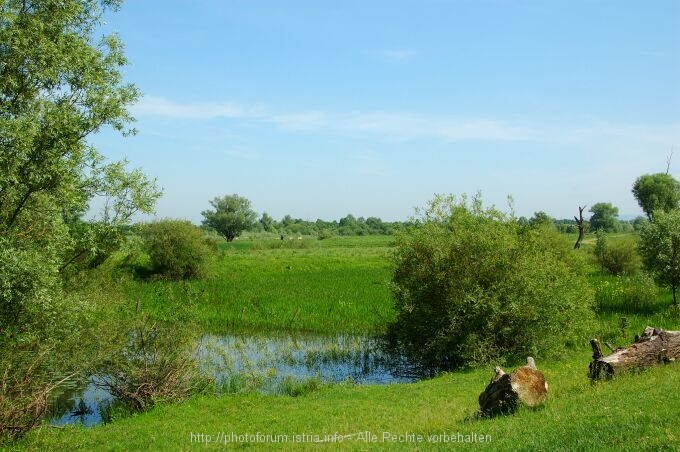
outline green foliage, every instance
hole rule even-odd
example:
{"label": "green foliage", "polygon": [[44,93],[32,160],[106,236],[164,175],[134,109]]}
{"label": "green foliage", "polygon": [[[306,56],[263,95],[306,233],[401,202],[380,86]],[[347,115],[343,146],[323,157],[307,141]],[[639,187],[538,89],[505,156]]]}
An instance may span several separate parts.
{"label": "green foliage", "polygon": [[265,232],[274,232],[276,231],[274,219],[268,214],[265,212],[263,212],[259,221],[260,224]]}
{"label": "green foliage", "polygon": [[315,235],[323,240],[331,236],[336,235],[347,237],[354,236],[381,235],[391,235],[397,231],[405,228],[408,223],[400,222],[385,222],[377,217],[360,217],[356,218],[350,214],[342,218],[338,221],[326,221],[319,219],[313,222],[298,218],[294,218],[290,215],[285,215],[280,222],[273,222],[270,229],[264,227],[263,218],[268,225],[268,219],[264,214],[256,226],[257,230],[276,231],[283,235]]}
{"label": "green foliage", "polygon": [[595,284],[595,305],[598,312],[630,313],[645,314],[651,313],[656,307],[656,302],[658,289],[652,278],[647,275],[641,273],[634,276],[620,276],[604,278]]}
{"label": "green foliage", "polygon": [[594,251],[596,259],[602,270],[608,272],[609,274],[618,276],[625,275],[634,275],[639,271],[641,264],[641,258],[637,251],[636,243],[632,240],[619,240],[612,242],[609,241],[605,233],[600,230],[597,234],[597,239]]}
{"label": "green foliage", "polygon": [[203,225],[213,229],[230,242],[240,235],[242,231],[247,230],[253,227],[257,216],[255,212],[251,210],[251,204],[249,200],[234,194],[215,198],[210,202],[214,210],[207,210],[200,213],[204,216]]}
{"label": "green foliage", "polygon": [[653,220],[644,226],[640,232],[640,239],[638,248],[645,267],[661,285],[671,289],[674,303],[677,304],[676,292],[680,284],[680,210],[676,209],[666,212],[660,210],[653,213]]}
{"label": "green foliage", "polygon": [[667,212],[680,207],[680,183],[670,175],[663,173],[647,174],[639,177],[634,183],[632,191],[638,203],[649,219],[651,220],[656,211],[660,211]]}
{"label": "green foliage", "polygon": [[[11,423],[10,435],[20,435],[41,417],[44,398],[61,382],[78,372],[84,347],[77,342],[89,327],[88,303],[63,290],[64,276],[98,264],[121,244],[121,229],[136,211],[150,212],[160,193],[153,182],[137,170],[127,171],[125,162],[108,163],[88,142],[88,137],[106,127],[126,133],[126,126],[132,119],[126,108],[138,98],[137,88],[123,82],[121,69],[126,63],[120,41],[114,36],[105,36],[96,43],[93,36],[107,8],[119,5],[116,0],[33,0],[4,0],[0,9],[0,226],[0,373],[2,392],[0,434],[7,434],[6,421]],[[90,203],[104,205],[95,220],[84,222],[81,217],[91,208]],[[26,416],[13,417],[6,407],[25,412]]]}
{"label": "green foliage", "polygon": [[211,380],[200,372],[197,356],[197,346],[200,334],[195,327],[190,314],[192,301],[190,294],[180,300],[163,297],[162,303],[172,307],[161,313],[151,313],[141,311],[138,303],[136,312],[131,312],[127,309],[121,309],[118,316],[107,325],[106,349],[113,351],[94,368],[92,374],[96,385],[107,390],[134,411],[145,411],[159,402],[173,402],[203,391],[210,385]]}
{"label": "green foliage", "polygon": [[574,254],[558,233],[544,228],[527,228],[519,226],[516,220],[494,209],[483,209],[480,198],[474,197],[468,206],[467,198],[435,197],[422,217],[422,225],[398,236],[393,289],[399,318],[388,329],[391,340],[402,346],[405,352],[428,367],[436,369],[451,369],[503,359],[522,359],[529,355],[541,356],[561,350],[566,343],[576,343],[583,339],[593,317],[591,293],[583,277],[579,276]]}
{"label": "green foliage", "polygon": [[331,230],[327,229],[321,229],[318,233],[317,237],[319,241],[320,240],[324,240],[333,237],[333,234]]}
{"label": "green foliage", "polygon": [[80,342],[89,326],[91,318],[90,307],[80,299],[62,292],[58,274],[53,261],[46,260],[44,253],[3,237],[0,241],[0,332],[0,439],[19,437],[39,422],[46,411],[48,397],[51,391],[62,383],[78,374],[86,355]]}
{"label": "green foliage", "polygon": [[593,205],[589,210],[593,214],[589,220],[591,230],[602,230],[606,232],[616,232],[618,229],[618,221],[617,219],[619,212],[618,208],[609,203],[600,202]]}
{"label": "green foliage", "polygon": [[187,279],[205,276],[210,259],[215,250],[214,243],[204,236],[204,232],[187,221],[166,219],[144,225],[141,230],[145,249],[150,256],[152,273],[156,274],[169,279]]}
{"label": "green foliage", "polygon": [[540,212],[535,212],[533,217],[528,220],[529,225],[533,227],[554,227],[556,221],[546,213],[542,211],[538,211]]}

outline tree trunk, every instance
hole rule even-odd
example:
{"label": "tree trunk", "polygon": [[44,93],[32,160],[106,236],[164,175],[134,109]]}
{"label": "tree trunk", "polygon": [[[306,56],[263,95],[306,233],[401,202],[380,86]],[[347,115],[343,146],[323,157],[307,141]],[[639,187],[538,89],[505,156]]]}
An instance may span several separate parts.
{"label": "tree trunk", "polygon": [[510,374],[506,374],[500,367],[495,367],[495,374],[486,388],[479,396],[480,412],[486,416],[492,416],[511,413],[516,410],[520,403],[529,407],[536,407],[542,405],[546,399],[548,387],[542,372],[538,371],[532,357],[527,357],[527,365],[518,368]]}
{"label": "tree trunk", "polygon": [[576,242],[573,249],[579,249],[585,233],[584,229],[584,225],[583,212],[586,206],[579,206],[579,217],[574,216],[574,218],[578,227],[579,234]]}
{"label": "tree trunk", "polygon": [[623,372],[641,369],[653,366],[659,363],[668,363],[680,358],[680,331],[667,331],[647,326],[641,336],[636,335],[635,343],[628,347],[614,351],[611,355],[604,357],[597,339],[592,339],[591,344],[593,351],[593,360],[589,366],[589,375],[593,383],[602,378],[608,379]]}

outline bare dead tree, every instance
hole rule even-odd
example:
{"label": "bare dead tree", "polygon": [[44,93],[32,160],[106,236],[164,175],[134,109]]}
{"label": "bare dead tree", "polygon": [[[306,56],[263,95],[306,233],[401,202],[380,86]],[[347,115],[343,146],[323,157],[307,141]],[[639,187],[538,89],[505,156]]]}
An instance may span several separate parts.
{"label": "bare dead tree", "polygon": [[585,233],[584,230],[584,225],[583,212],[586,206],[579,206],[579,217],[574,216],[574,218],[578,227],[579,234],[576,242],[573,249],[579,249]]}
{"label": "bare dead tree", "polygon": [[671,151],[668,157],[667,158],[667,164],[666,175],[668,175],[670,170],[671,161],[674,151],[674,146],[672,146]]}

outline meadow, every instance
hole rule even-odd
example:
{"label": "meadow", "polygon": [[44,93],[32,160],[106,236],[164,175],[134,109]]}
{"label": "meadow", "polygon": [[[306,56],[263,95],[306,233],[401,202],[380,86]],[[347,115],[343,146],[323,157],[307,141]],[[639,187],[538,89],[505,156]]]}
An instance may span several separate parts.
{"label": "meadow", "polygon": [[[677,428],[680,411],[680,367],[675,363],[591,385],[586,374],[591,352],[586,337],[582,343],[556,360],[537,360],[538,368],[544,372],[551,389],[545,407],[535,410],[523,409],[511,416],[485,420],[476,416],[477,397],[492,376],[492,367],[446,374],[416,383],[366,386],[350,383],[301,385],[286,395],[265,395],[255,392],[221,395],[201,395],[177,404],[156,406],[153,410],[88,429],[76,426],[52,428],[45,425],[33,431],[10,450],[179,450],[244,448],[290,450],[327,448],[353,450],[384,448],[403,450],[448,450],[453,446],[487,450],[677,450],[680,446],[680,433]],[[390,290],[392,237],[340,237],[323,240],[243,240],[223,245],[209,277],[188,283],[121,278],[120,285],[132,303],[138,299],[143,309],[164,310],[163,300],[172,297],[192,298],[194,315],[208,332],[294,332],[380,334],[394,315]],[[649,299],[649,286],[634,278],[605,276],[592,264],[590,279],[598,295],[598,330],[591,335],[623,347],[646,325],[680,330],[680,317],[666,290],[656,290]],[[588,243],[580,252],[590,252]]]}
{"label": "meadow", "polygon": [[320,241],[312,238],[281,241],[277,239],[242,240],[220,244],[220,253],[207,278],[180,282],[125,279],[123,289],[130,300],[140,300],[141,305],[153,310],[162,310],[164,300],[171,296],[194,300],[194,314],[207,333],[236,332],[283,332],[377,334],[393,319],[392,299],[389,287],[392,269],[390,260],[393,238],[388,236],[337,237]]}

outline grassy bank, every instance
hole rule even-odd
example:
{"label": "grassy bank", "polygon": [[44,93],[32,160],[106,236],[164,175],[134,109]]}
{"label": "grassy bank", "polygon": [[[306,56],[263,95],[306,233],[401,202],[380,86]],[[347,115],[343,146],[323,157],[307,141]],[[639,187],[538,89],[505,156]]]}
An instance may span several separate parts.
{"label": "grassy bank", "polygon": [[[151,412],[88,430],[77,427],[60,429],[40,428],[18,445],[17,450],[187,450],[255,448],[287,450],[318,449],[368,450],[388,447],[403,450],[450,450],[453,444],[428,442],[428,435],[442,441],[453,437],[472,440],[474,435],[492,442],[457,444],[466,448],[488,450],[676,450],[680,445],[677,420],[680,415],[680,394],[677,390],[679,369],[676,363],[591,386],[586,375],[589,353],[584,351],[559,362],[538,362],[550,385],[549,398],[544,408],[535,411],[524,410],[512,416],[488,420],[476,418],[477,396],[484,388],[492,372],[488,369],[445,375],[436,379],[405,385],[369,386],[335,385],[298,397],[250,395],[196,398],[174,406],[157,408]],[[293,443],[294,435],[306,435],[306,440],[336,435],[344,436],[343,443],[331,442],[325,444]],[[258,434],[261,441],[272,440],[275,435],[287,435],[288,443],[258,443],[258,438],[237,436]],[[377,436],[376,442],[366,443],[366,432]],[[394,443],[383,437],[384,432],[397,436]],[[404,442],[409,438],[417,440],[422,435],[422,443]]]}

